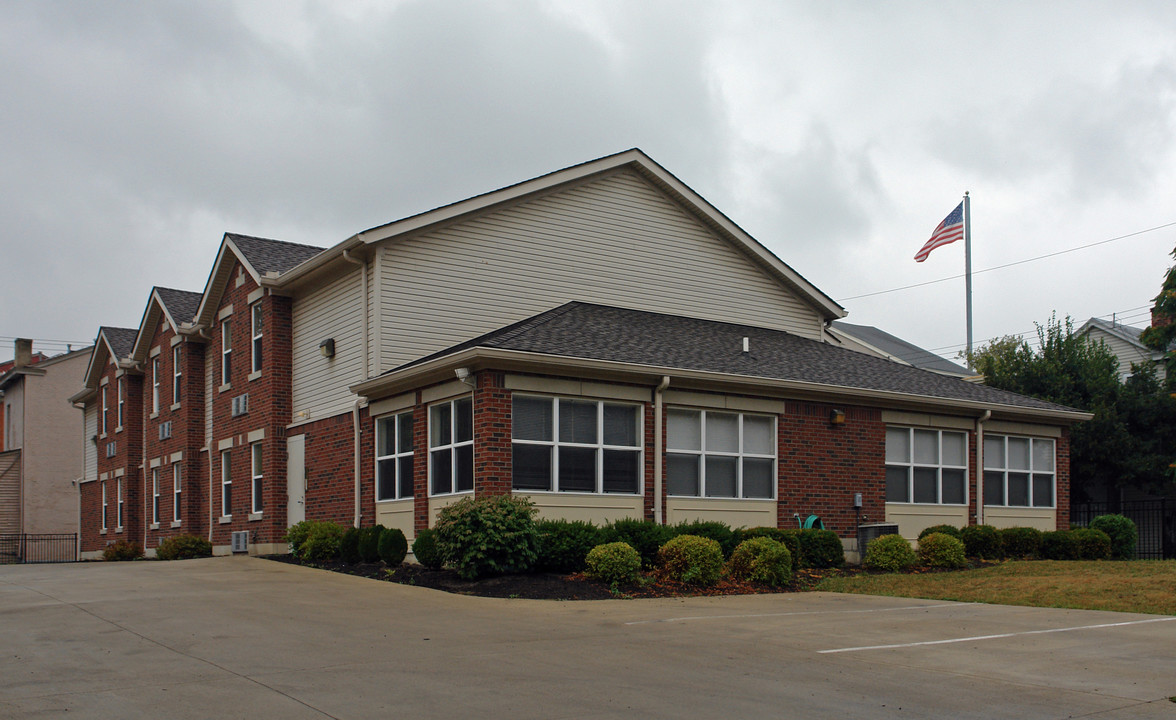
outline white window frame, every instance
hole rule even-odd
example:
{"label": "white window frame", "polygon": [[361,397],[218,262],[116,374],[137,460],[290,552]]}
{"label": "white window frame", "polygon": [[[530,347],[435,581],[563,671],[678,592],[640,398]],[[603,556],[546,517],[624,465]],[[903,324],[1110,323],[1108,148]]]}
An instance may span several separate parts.
{"label": "white window frame", "polygon": [[[413,497],[414,493],[413,483],[414,477],[407,478],[409,493],[402,492],[402,484],[405,479],[402,473],[402,460],[414,460],[414,437],[410,434],[407,451],[400,445],[401,431],[404,423],[415,421],[412,410],[398,414],[381,417],[376,420],[375,479],[374,494],[377,502],[400,500]],[[383,440],[388,432],[392,433],[394,451],[390,454],[378,454],[388,444]],[[384,467],[391,467],[391,478],[384,477]],[[415,477],[415,460],[410,465]],[[391,493],[384,492],[390,487]]]}
{"label": "white window frame", "polygon": [[[1053,510],[1057,508],[1057,465],[1056,444],[1055,439],[997,433],[984,433],[984,441],[986,446],[983,459],[985,496],[989,493],[990,482],[1000,482],[1003,502],[999,503],[991,502],[984,498],[984,507],[999,507]],[[1029,441],[1029,465],[1028,469],[1018,468],[1009,468],[1008,463],[1008,443],[1010,439]],[[1024,505],[1009,505],[1008,479],[1010,474],[1021,474],[1026,476],[1028,485],[1027,490],[1028,503]],[[1035,479],[1041,476],[1050,476],[1051,501],[1048,505],[1036,503]],[[1051,467],[1047,470],[1035,467],[1037,463],[1035,448],[1038,444],[1046,444],[1050,446]],[[1001,439],[1002,451],[998,463],[994,462],[993,453],[988,452],[989,441]]]}
{"label": "white window frame", "polygon": [[152,358],[152,414],[158,414],[160,409],[161,371],[161,364],[159,356]]}
{"label": "white window frame", "polygon": [[116,496],[116,519],[117,521],[116,530],[121,531],[124,526],[124,509],[123,486],[123,478],[118,478],[116,482],[117,495]]}
{"label": "white window frame", "polygon": [[[920,427],[886,426],[886,433],[901,431],[905,431],[907,438],[907,460],[903,461],[884,456],[884,462],[887,474],[892,469],[905,468],[907,478],[907,500],[890,500],[889,495],[889,479],[886,480],[886,503],[894,503],[929,506],[936,505],[955,507],[967,507],[970,502],[970,465],[969,432]],[[915,500],[915,481],[914,476],[917,469],[927,470],[933,468],[936,472],[936,502]],[[936,463],[922,463],[915,460],[915,443],[914,436],[916,432],[936,433],[936,450],[938,459]],[[943,502],[943,470],[961,471],[963,475],[963,501],[959,503]],[[943,435],[953,435],[963,437],[964,465],[947,464],[943,461]]]}
{"label": "white window frame", "polygon": [[227,317],[222,320],[221,326],[222,328],[222,352],[221,375],[221,385],[227,385],[231,383],[231,362],[232,356],[231,317]]}
{"label": "white window frame", "polygon": [[177,523],[181,522],[182,516],[181,510],[182,488],[182,476],[181,463],[177,462],[172,464],[173,484],[173,522]]}
{"label": "white window frame", "polygon": [[105,480],[101,482],[101,531],[106,532],[108,528],[108,509],[107,486]]}
{"label": "white window frame", "polygon": [[[699,448],[671,447],[667,428],[666,457],[666,480],[667,496],[674,497],[726,500],[751,500],[774,501],[778,495],[779,473],[778,455],[779,451],[778,434],[778,416],[760,413],[750,413],[726,410],[711,410],[675,406],[666,408],[668,427],[668,415],[673,412],[697,414],[699,425]],[[707,418],[712,415],[737,415],[738,452],[707,450]],[[736,462],[736,483],[734,496],[708,494],[706,483],[706,461],[708,457],[723,458],[734,458]],[[669,459],[671,455],[696,457],[698,478],[698,493],[693,495],[670,494]],[[744,460],[771,460],[771,493],[769,497],[747,497],[744,490]],[[747,417],[764,418],[771,421],[772,454],[748,452],[745,447],[744,424]]]}
{"label": "white window frame", "polygon": [[108,434],[108,416],[109,412],[108,397],[108,385],[102,385],[102,394],[101,434],[104,436]]}
{"label": "white window frame", "polygon": [[257,373],[261,372],[263,365],[263,355],[262,350],[263,328],[264,327],[261,301],[258,301],[250,306],[251,324],[251,369],[252,373]]}
{"label": "white window frame", "polygon": [[[640,496],[644,494],[644,406],[638,403],[618,402],[578,397],[557,397],[520,394],[515,394],[512,399],[512,420],[513,418],[513,399],[545,400],[551,403],[551,425],[548,429],[550,440],[515,439],[512,421],[512,456],[514,446],[537,446],[550,448],[550,472],[548,489],[515,488],[512,476],[512,491],[529,493],[592,494],[616,496]],[[593,490],[562,490],[560,486],[560,448],[594,450],[595,477]],[[596,424],[596,441],[592,443],[583,443],[561,440],[559,436],[561,402],[590,403],[595,404]],[[604,455],[606,451],[612,451],[636,454],[637,472],[635,491],[621,492],[604,492]],[[605,444],[604,409],[606,405],[634,409],[636,445],[615,445]]]}
{"label": "white window frame", "polygon": [[259,514],[263,512],[264,505],[263,490],[264,470],[263,466],[264,452],[262,442],[256,442],[250,445],[251,471],[251,514]]}
{"label": "white window frame", "polygon": [[231,450],[225,450],[221,452],[221,492],[222,518],[231,518],[232,485],[231,464]]}
{"label": "white window frame", "polygon": [[152,468],[152,490],[153,494],[152,499],[152,524],[157,526],[159,524],[160,502],[160,487],[159,468]]}
{"label": "white window frame", "polygon": [[[473,453],[474,437],[474,410],[472,406],[472,395],[465,395],[460,397],[431,405],[428,410],[428,441],[429,445],[428,468],[428,484],[430,496],[446,496],[473,492],[475,481],[475,474]],[[436,479],[434,475],[434,457],[442,453],[448,453],[450,457],[450,479],[449,490],[440,492],[436,491]],[[470,446],[471,466],[470,488],[457,490],[458,472],[457,456],[460,449]],[[449,434],[450,442],[434,445],[435,410],[449,405]],[[457,418],[456,405],[460,402],[467,402],[471,404],[470,412],[471,424],[468,441],[457,441]]]}
{"label": "white window frame", "polygon": [[116,432],[123,429],[125,417],[125,377],[119,377],[116,382],[117,388],[117,419]]}
{"label": "white window frame", "polygon": [[182,396],[181,392],[182,382],[182,345],[176,345],[172,350],[173,374],[173,404],[177,405],[181,403]]}

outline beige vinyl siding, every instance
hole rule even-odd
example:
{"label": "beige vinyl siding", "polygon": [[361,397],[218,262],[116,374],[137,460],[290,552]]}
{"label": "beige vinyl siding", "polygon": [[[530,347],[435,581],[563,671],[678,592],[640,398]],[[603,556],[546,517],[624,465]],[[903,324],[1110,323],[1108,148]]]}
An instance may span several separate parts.
{"label": "beige vinyl siding", "polygon": [[[1089,332],[1089,338],[1096,343],[1100,341],[1106,344],[1108,350],[1116,356],[1119,362],[1119,374],[1121,379],[1125,379],[1131,375],[1131,364],[1134,363],[1142,365],[1151,363],[1151,353],[1119,338],[1096,329]],[[1162,365],[1159,369],[1159,379],[1164,378]]]}
{"label": "beige vinyl siding", "polygon": [[95,441],[98,427],[98,401],[91,401],[85,406],[84,413],[83,468],[83,480],[88,481],[97,480],[97,462],[98,454],[97,445]]}
{"label": "beige vinyl siding", "polygon": [[[364,305],[361,290],[361,275],[357,266],[349,272],[328,282],[306,295],[294,299],[292,313],[292,424],[298,424],[318,420],[352,410],[354,397],[347,389],[349,385],[363,380],[363,335]],[[319,349],[320,343],[329,338],[334,338],[336,356],[332,359],[323,358]]]}
{"label": "beige vinyl siding", "polygon": [[769,327],[820,340],[822,323],[819,314],[755,262],[634,173],[625,170],[415,236],[391,240],[378,256],[382,264],[377,273],[381,290],[378,334],[383,350],[382,366],[384,370],[573,300]]}

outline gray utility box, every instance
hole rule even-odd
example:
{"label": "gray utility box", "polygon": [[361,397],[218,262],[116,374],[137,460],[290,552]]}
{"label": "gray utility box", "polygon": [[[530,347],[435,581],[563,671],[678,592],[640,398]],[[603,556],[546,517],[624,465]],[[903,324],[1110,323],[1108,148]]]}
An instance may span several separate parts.
{"label": "gray utility box", "polygon": [[899,532],[897,523],[881,522],[858,525],[857,532],[858,546],[860,557],[864,560],[867,547],[869,542],[874,539],[883,535],[892,534],[898,534]]}

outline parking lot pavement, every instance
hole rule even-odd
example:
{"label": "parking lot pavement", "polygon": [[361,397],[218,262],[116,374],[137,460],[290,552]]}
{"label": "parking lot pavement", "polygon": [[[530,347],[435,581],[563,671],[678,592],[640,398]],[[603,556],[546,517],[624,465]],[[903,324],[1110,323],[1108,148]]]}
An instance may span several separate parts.
{"label": "parking lot pavement", "polygon": [[472,598],[317,571],[253,558],[232,557],[192,561],[0,567],[0,718],[174,718],[437,718],[468,714],[510,718],[733,717],[1174,718],[1176,712],[1176,618],[815,593],[711,598],[558,602]]}

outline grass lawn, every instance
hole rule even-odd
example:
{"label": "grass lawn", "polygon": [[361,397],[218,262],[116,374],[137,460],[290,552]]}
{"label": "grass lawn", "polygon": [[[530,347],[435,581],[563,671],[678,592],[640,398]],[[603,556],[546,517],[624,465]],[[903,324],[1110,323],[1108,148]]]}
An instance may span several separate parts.
{"label": "grass lawn", "polygon": [[814,589],[824,591],[1029,606],[1102,610],[1169,615],[1176,615],[1176,561],[1011,561],[972,570],[908,574],[865,574],[853,576],[824,578]]}

